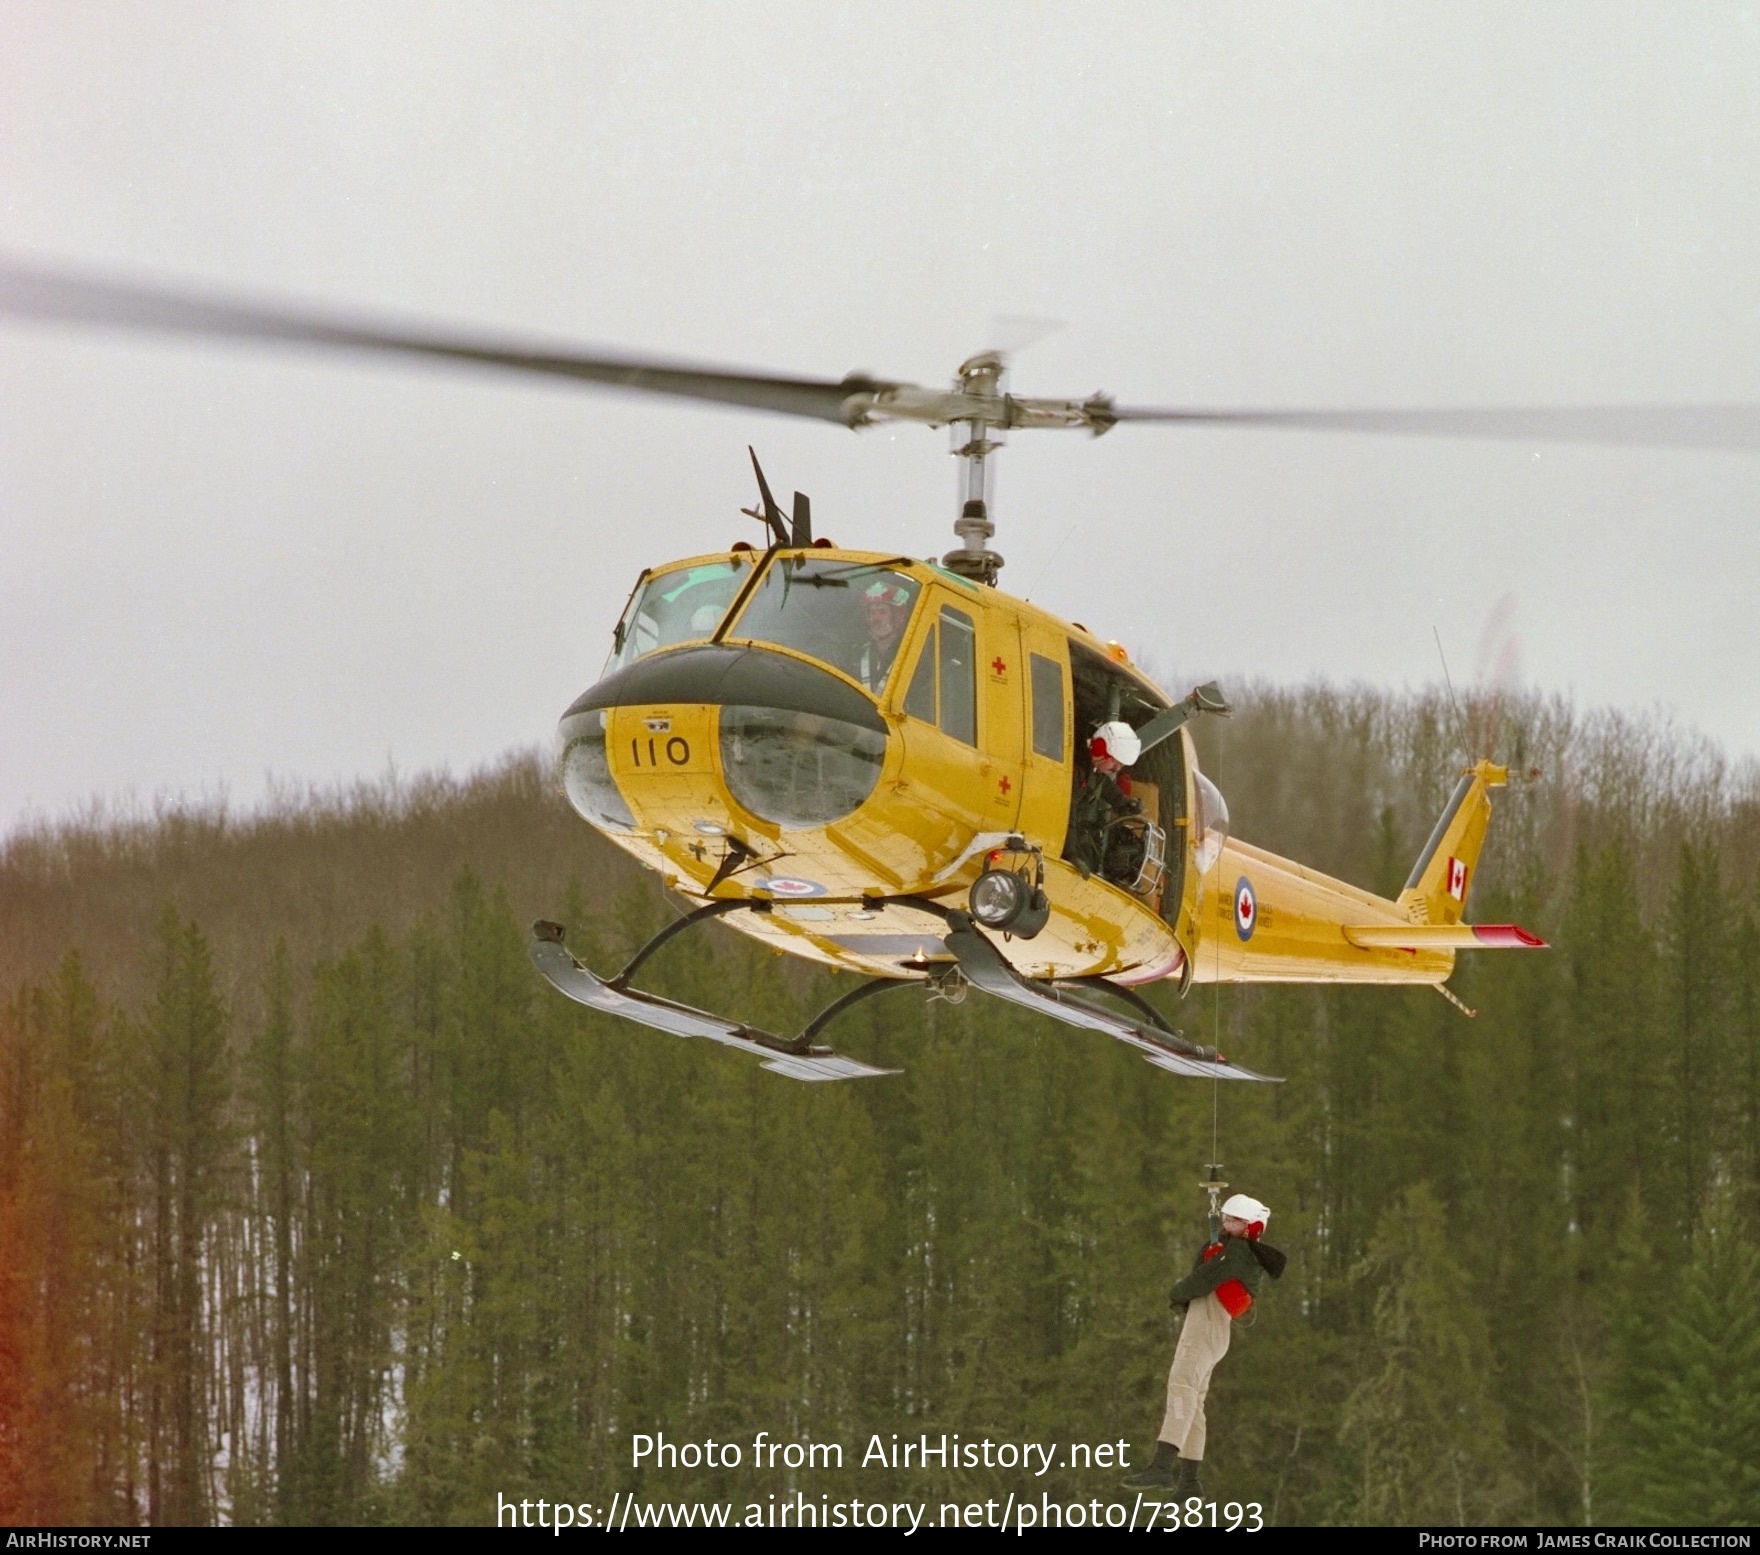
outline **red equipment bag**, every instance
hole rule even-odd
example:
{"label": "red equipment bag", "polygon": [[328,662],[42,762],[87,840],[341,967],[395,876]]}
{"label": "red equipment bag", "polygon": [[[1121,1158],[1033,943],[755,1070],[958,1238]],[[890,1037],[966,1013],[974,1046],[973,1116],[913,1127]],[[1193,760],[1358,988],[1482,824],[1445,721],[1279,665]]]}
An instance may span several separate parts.
{"label": "red equipment bag", "polygon": [[[1253,1305],[1253,1298],[1240,1280],[1231,1278],[1218,1285],[1214,1292],[1232,1320],[1240,1317]],[[1223,1250],[1223,1244],[1219,1242],[1208,1245],[1202,1254],[1202,1261],[1208,1262]]]}
{"label": "red equipment bag", "polygon": [[1253,1298],[1239,1279],[1229,1279],[1216,1287],[1215,1293],[1232,1319],[1238,1319],[1252,1306]]}

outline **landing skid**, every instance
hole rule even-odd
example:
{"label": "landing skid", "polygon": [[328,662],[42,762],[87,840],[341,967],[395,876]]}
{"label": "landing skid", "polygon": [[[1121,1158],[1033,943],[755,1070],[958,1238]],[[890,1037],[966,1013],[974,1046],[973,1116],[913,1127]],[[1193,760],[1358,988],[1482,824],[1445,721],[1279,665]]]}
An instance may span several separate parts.
{"label": "landing skid", "polygon": [[1122,998],[1146,1017],[1137,1024],[1054,984],[1027,979],[1011,966],[964,912],[949,912],[945,942],[968,980],[987,993],[1077,1027],[1102,1032],[1140,1050],[1148,1062],[1172,1073],[1196,1077],[1281,1083],[1280,1079],[1261,1075],[1234,1064],[1213,1049],[1189,1041],[1164,1026],[1154,1010],[1129,990],[1097,978],[1083,981]]}
{"label": "landing skid", "polygon": [[[901,1071],[870,1066],[811,1041],[828,1018],[863,996],[882,991],[885,986],[911,986],[891,979],[864,985],[835,1003],[793,1041],[755,1027],[729,1020],[626,986],[633,971],[671,933],[662,931],[614,980],[603,980],[576,960],[563,944],[561,926],[539,922],[528,952],[535,966],[556,989],[578,1003],[682,1037],[700,1037],[759,1056],[765,1069],[802,1081],[823,1081],[883,1076]],[[710,913],[701,912],[668,927],[675,931]]]}
{"label": "landing skid", "polygon": [[[902,1072],[869,1065],[817,1044],[815,1039],[829,1021],[855,1003],[892,988],[924,986],[920,979],[874,978],[828,1006],[792,1040],[630,987],[635,972],[667,941],[698,923],[737,909],[765,910],[766,904],[722,898],[701,907],[657,933],[613,979],[605,980],[581,964],[564,946],[562,926],[540,920],[528,951],[535,966],[558,991],[579,1003],[677,1036],[703,1038],[753,1054],[767,1070],[806,1082],[873,1077]],[[1026,978],[1016,971],[963,911],[951,911],[924,899],[897,899],[941,918],[949,929],[944,942],[964,979],[984,992],[1077,1027],[1100,1032],[1140,1050],[1147,1062],[1177,1075],[1281,1083],[1234,1064],[1213,1049],[1189,1041],[1165,1024],[1158,1012],[1131,989],[1102,978],[1082,978],[1078,985],[1122,1000],[1140,1019],[1133,1020],[1097,1005],[1066,986]]]}

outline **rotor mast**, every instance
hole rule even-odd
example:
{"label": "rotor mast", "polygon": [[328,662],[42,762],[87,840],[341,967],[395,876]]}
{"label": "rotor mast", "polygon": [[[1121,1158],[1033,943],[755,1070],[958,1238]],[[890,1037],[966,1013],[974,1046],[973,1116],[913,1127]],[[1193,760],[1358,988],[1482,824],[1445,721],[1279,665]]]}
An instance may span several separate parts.
{"label": "rotor mast", "polygon": [[952,428],[952,453],[960,460],[959,513],[953,526],[961,544],[944,556],[942,564],[948,570],[982,584],[993,586],[1005,559],[987,544],[996,532],[991,507],[989,457],[1004,446],[1008,430],[1016,428],[1079,428],[1100,436],[1118,419],[1110,399],[1097,393],[1086,400],[1023,398],[1002,391],[1007,362],[1002,352],[992,350],[971,357],[960,365],[949,391],[938,391],[853,377],[844,381],[851,391],[841,407],[841,418],[852,428],[887,421],[908,421]]}
{"label": "rotor mast", "polygon": [[978,414],[952,422],[952,452],[961,461],[960,480],[961,509],[953,528],[963,544],[942,558],[947,570],[992,587],[1005,559],[987,546],[996,529],[989,515],[989,455],[1004,445],[1008,401],[999,392],[1005,363],[999,352],[985,352],[968,359],[959,368],[954,388],[966,400],[986,407],[995,406],[1000,415],[997,421]]}

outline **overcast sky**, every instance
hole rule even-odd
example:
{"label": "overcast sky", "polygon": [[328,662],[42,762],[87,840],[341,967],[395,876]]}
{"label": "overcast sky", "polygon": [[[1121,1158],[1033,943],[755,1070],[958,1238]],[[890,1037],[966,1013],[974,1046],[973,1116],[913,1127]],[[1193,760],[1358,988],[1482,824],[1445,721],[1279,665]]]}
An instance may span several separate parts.
{"label": "overcast sky", "polygon": [[[128,273],[564,336],[617,348],[833,377],[852,368],[936,385],[1022,314],[1062,323],[1015,358],[1014,390],[1152,404],[1379,405],[1760,401],[1760,8],[1753,5],[769,5],[0,4],[0,250]],[[755,443],[779,491],[808,490],[820,530],[845,544],[937,555],[953,546],[955,471],[944,432],[840,428],[447,371],[0,325],[0,833],[100,796],[261,796],[266,776],[326,782],[445,765],[457,771],[539,739],[600,669],[614,618],[641,566],[755,537],[745,443]],[[1474,679],[1487,621],[1511,597],[1524,683],[1591,703],[1668,708],[1739,755],[1760,753],[1760,455],[1122,427],[1104,438],[1019,432],[1000,460],[996,492],[1004,585],[1124,643],[1175,680],[1213,674],[1416,686],[1437,679],[1437,631],[1458,683]]]}

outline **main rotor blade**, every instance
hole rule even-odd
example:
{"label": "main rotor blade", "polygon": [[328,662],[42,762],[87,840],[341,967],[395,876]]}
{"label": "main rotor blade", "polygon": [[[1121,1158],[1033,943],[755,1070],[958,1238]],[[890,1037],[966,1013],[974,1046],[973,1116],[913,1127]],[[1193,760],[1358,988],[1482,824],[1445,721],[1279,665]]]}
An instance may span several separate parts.
{"label": "main rotor blade", "polygon": [[1347,410],[1152,409],[1108,407],[1096,418],[1116,422],[1285,428],[1297,430],[1360,432],[1673,448],[1760,449],[1760,404],[1704,404],[1700,405],[1638,405]]}
{"label": "main rotor blade", "polygon": [[1760,406],[1744,404],[1331,410],[1210,408],[1172,409],[1117,407],[1100,394],[1079,402],[945,391],[853,374],[840,380],[810,379],[593,352],[569,345],[211,297],[169,287],[131,284],[0,259],[0,315],[43,321],[143,329],[176,335],[371,353],[492,368],[527,376],[569,379],[617,390],[722,403],[857,427],[886,419],[940,425],[965,420],[1018,428],[1080,427],[1099,434],[1120,423],[1233,426],[1662,447],[1760,449]]}
{"label": "main rotor blade", "polygon": [[840,381],[805,379],[596,353],[573,347],[373,319],[216,299],[168,288],[120,283],[0,260],[0,313],[33,320],[133,328],[194,337],[367,352],[496,368],[520,374],[570,379],[626,391],[710,401],[855,426],[877,397],[902,386],[853,375]]}

